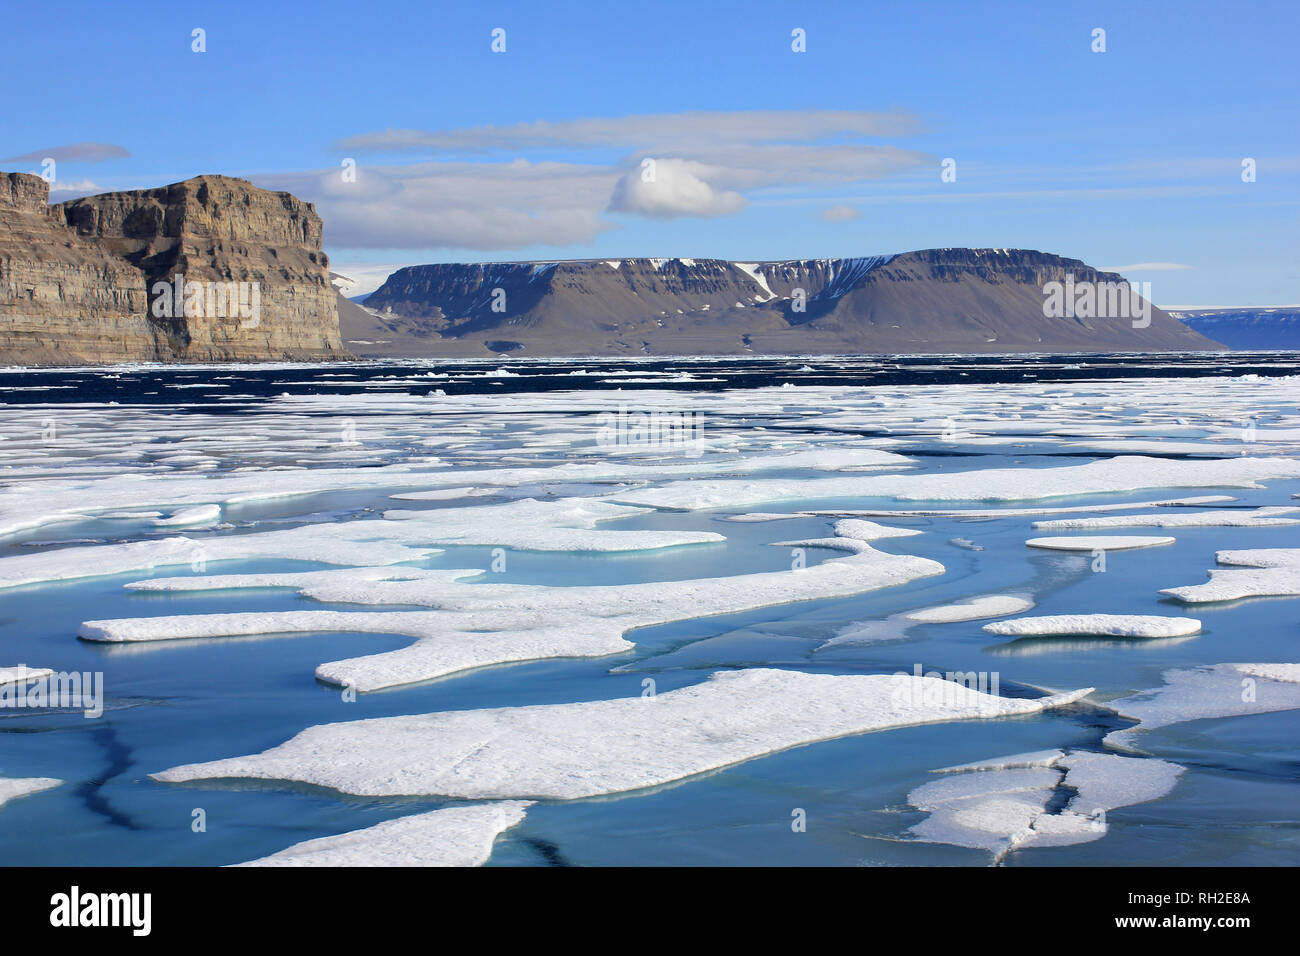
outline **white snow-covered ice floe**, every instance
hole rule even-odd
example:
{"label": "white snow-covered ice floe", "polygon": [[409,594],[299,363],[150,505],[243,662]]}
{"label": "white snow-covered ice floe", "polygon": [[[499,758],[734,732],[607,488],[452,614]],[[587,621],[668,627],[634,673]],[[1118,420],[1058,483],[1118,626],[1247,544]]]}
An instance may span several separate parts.
{"label": "white snow-covered ice floe", "polygon": [[810,510],[797,514],[896,518],[917,517],[948,517],[984,519],[1070,513],[1089,513],[1136,509],[1148,507],[1175,507],[1232,502],[1237,500],[1231,496],[1200,496],[1189,498],[1152,500],[1080,506],[1045,506],[1025,508],[976,509],[932,509],[906,510],[892,509]]}
{"label": "white snow-covered ice floe", "polygon": [[[994,862],[1001,862],[1009,852],[1029,847],[1066,846],[1102,839],[1109,831],[1108,810],[1159,799],[1172,789],[1184,768],[1165,761],[1079,751],[1052,750],[1006,757],[934,771],[945,775],[910,792],[907,802],[930,815],[908,831],[918,840],[986,850],[994,855]],[[1056,806],[1062,796],[1067,797],[1063,806]]]}
{"label": "white snow-covered ice floe", "polygon": [[834,550],[843,550],[858,554],[870,552],[869,542],[891,538],[915,536],[924,533],[918,530],[893,527],[862,519],[842,519],[833,525],[835,537],[774,542],[774,547],[822,547]]}
{"label": "white snow-covered ice floe", "polygon": [[29,668],[24,665],[19,665],[15,667],[0,667],[0,687],[18,684],[22,684],[50,677],[53,673],[52,669],[40,668]]}
{"label": "white snow-covered ice floe", "polygon": [[161,526],[194,526],[215,524],[221,517],[221,506],[214,504],[209,505],[201,505],[180,509],[168,516],[154,519],[154,524]]}
{"label": "white snow-covered ice floe", "polygon": [[1298,507],[1263,507],[1251,510],[1231,509],[1191,513],[1148,514],[1047,520],[1033,522],[1034,527],[1041,530],[1072,530],[1149,527],[1171,528],[1212,527],[1271,527],[1299,525],[1300,519],[1285,516],[1300,511]]}
{"label": "white snow-covered ice floe", "polygon": [[908,612],[904,616],[907,620],[926,623],[954,623],[1015,614],[1030,609],[1035,605],[1033,601],[1023,597],[1012,595],[988,595],[970,599],[966,601]]}
{"label": "white snow-covered ice floe", "polygon": [[1017,595],[989,595],[972,598],[967,601],[893,614],[885,618],[854,622],[839,629],[836,635],[817,647],[818,652],[839,647],[893,641],[906,637],[909,629],[918,624],[953,623],[996,617],[1022,612],[1035,606],[1033,601]]}
{"label": "white snow-covered ice floe", "polygon": [[995,468],[953,473],[896,474],[794,479],[710,480],[678,481],[613,495],[618,502],[669,509],[702,510],[724,507],[750,507],[760,504],[790,500],[851,497],[877,497],[918,501],[1017,501],[1081,495],[1130,492],[1143,489],[1224,487],[1257,488],[1262,479],[1300,478],[1300,461],[1286,458],[1254,458],[1191,460],[1173,460],[1136,456],[1123,456],[1077,465],[1041,468]]}
{"label": "white snow-covered ice floe", "polygon": [[[75,472],[76,454],[59,455],[56,472],[37,482],[14,482],[0,490],[0,537],[39,527],[116,512],[222,506],[363,489],[389,490],[409,500],[444,500],[446,489],[485,488],[494,490],[542,482],[647,480],[793,469],[848,471],[913,467],[912,459],[876,449],[815,447],[799,451],[757,452],[673,463],[630,463],[609,460],[565,462],[541,467],[444,467],[437,459],[367,467],[301,467],[302,458],[293,458],[294,465],[211,472],[216,460],[206,455],[169,456],[165,473],[115,465],[111,472]],[[157,418],[150,412],[119,410],[109,426],[96,410],[77,428],[78,411],[67,411],[70,435],[111,434],[114,456],[121,455],[122,433],[139,445],[174,441],[175,434],[227,451],[276,457],[308,451],[312,464],[372,455],[370,449],[336,451],[338,427],[333,416],[286,417],[280,411],[223,420],[223,416],[171,418]],[[434,431],[422,441],[441,447],[455,435],[472,439],[478,429],[458,432],[460,416],[433,415],[423,399],[410,399],[420,405],[420,415],[406,421],[414,432]],[[598,428],[576,431],[566,444],[596,443]],[[332,396],[304,404],[337,412],[339,400]],[[82,468],[100,448],[95,441],[82,441]],[[384,406],[390,421],[401,421],[400,399]],[[470,401],[475,411],[499,413],[504,396],[496,396],[498,408]],[[260,420],[271,435],[250,434],[250,421]],[[347,408],[365,400],[354,396],[342,401]],[[536,402],[530,399],[519,403],[524,409]],[[46,468],[43,457],[36,468]]]}
{"label": "white snow-covered ice floe", "polygon": [[39,777],[35,778],[8,778],[0,777],[0,808],[12,800],[43,791],[59,786],[64,782],[60,779]]}
{"label": "white snow-covered ice floe", "polygon": [[1094,535],[1090,536],[1040,537],[1028,539],[1025,543],[1027,547],[1051,550],[1093,552],[1099,550],[1105,551],[1138,549],[1173,544],[1176,539],[1168,536],[1108,535],[1110,536]]}
{"label": "white snow-covered ice floe", "polygon": [[795,602],[853,595],[944,573],[942,564],[928,559],[877,551],[865,540],[905,532],[851,519],[835,523],[836,537],[806,542],[851,553],[796,570],[763,572],[725,577],[615,585],[555,587],[509,584],[462,584],[458,580],[481,572],[409,569],[369,569],[175,578],[133,583],[130,587],[154,590],[287,586],[317,600],[343,603],[421,605],[437,608],[430,611],[289,611],[167,616],[82,622],[78,634],[85,640],[114,643],[293,633],[348,632],[399,634],[415,638],[413,645],[377,655],[322,664],[316,671],[317,678],[364,692],[423,681],[478,667],[540,659],[607,656],[634,649],[624,634],[648,626]]}
{"label": "white snow-covered ice floe", "polygon": [[299,843],[271,855],[238,865],[264,867],[414,866],[459,867],[480,866],[489,859],[494,844],[499,835],[523,821],[529,801],[502,801],[476,805],[449,808],[392,819],[368,828]]}
{"label": "white snow-covered ice floe", "polygon": [[439,795],[469,799],[544,798],[567,800],[650,788],[817,741],[918,724],[1035,714],[1075,702],[1091,692],[1091,688],[1034,699],[995,697],[952,681],[907,675],[830,675],[766,668],[716,672],[701,683],[656,695],[572,703],[499,708],[372,719],[310,727],[283,744],[259,754],[174,767],[153,776],[171,783],[230,778],[298,781],[356,795]]}
{"label": "white snow-covered ice floe", "polygon": [[1164,589],[1160,592],[1187,604],[1222,602],[1254,597],[1300,597],[1300,549],[1275,548],[1270,549],[1226,550],[1215,553],[1218,564],[1232,566],[1225,569],[1210,569],[1207,573],[1210,580],[1202,584]]}
{"label": "white snow-covered ice floe", "polygon": [[1247,715],[1300,708],[1300,663],[1225,663],[1195,668],[1170,670],[1163,673],[1164,686],[1112,701],[1107,704],[1123,716],[1138,720],[1138,725],[1113,731],[1103,739],[1106,745],[1122,749],[1134,749],[1133,739],[1137,733],[1192,720]]}
{"label": "white snow-covered ice floe", "polygon": [[180,537],[50,550],[0,558],[0,588],[116,574],[174,565],[206,566],[219,561],[265,559],[299,560],[344,566],[391,565],[440,553],[436,545],[495,545],[522,550],[614,552],[648,550],[725,541],[725,536],[712,532],[660,530],[613,530],[596,527],[600,522],[635,517],[647,509],[616,505],[603,500],[567,499],[548,501],[522,499],[500,504],[418,511],[390,510],[380,519],[308,524],[289,529],[191,538]]}
{"label": "white snow-covered ice floe", "polygon": [[1200,633],[1201,621],[1191,618],[1148,615],[1114,614],[1074,614],[1028,617],[991,623],[983,626],[983,630],[994,634],[1012,636],[1102,636],[1134,638],[1163,638],[1187,636]]}

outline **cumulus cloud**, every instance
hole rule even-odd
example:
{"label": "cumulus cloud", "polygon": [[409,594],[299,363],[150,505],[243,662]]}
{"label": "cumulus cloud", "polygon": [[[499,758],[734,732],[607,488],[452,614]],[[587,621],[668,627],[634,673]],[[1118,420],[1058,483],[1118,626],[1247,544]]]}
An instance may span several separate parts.
{"label": "cumulus cloud", "polygon": [[51,147],[0,160],[0,163],[40,163],[48,158],[60,162],[73,162],[96,163],[111,159],[126,158],[131,155],[125,148],[118,145],[86,142],[77,144]]}
{"label": "cumulus cloud", "polygon": [[861,211],[853,206],[842,204],[827,207],[821,214],[821,218],[825,221],[830,222],[842,222],[854,220],[861,217]]}
{"label": "cumulus cloud", "polygon": [[715,216],[735,213],[747,205],[745,198],[735,191],[715,189],[706,179],[710,174],[710,168],[698,162],[674,159],[648,159],[639,167],[625,173],[617,182],[607,208],[611,211],[640,214],[651,218],[668,219],[684,216]]}

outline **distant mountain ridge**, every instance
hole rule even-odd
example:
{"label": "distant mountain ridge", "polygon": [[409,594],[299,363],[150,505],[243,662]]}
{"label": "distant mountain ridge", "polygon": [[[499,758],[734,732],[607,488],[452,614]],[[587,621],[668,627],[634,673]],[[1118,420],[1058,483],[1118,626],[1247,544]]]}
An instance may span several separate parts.
{"label": "distant mountain ridge", "polygon": [[1044,316],[1044,286],[1054,281],[1126,283],[1120,275],[1100,272],[1080,261],[1031,250],[947,248],[884,256],[755,262],[678,258],[419,265],[396,270],[358,309],[339,308],[344,345],[361,355],[518,355],[523,356],[1001,352],[1219,350],[1223,347],[1152,306],[1149,326],[1136,329],[1129,320]]}
{"label": "distant mountain ridge", "polygon": [[1300,306],[1260,307],[1168,310],[1169,314],[1193,329],[1224,344],[1233,350],[1289,350],[1300,351]]}

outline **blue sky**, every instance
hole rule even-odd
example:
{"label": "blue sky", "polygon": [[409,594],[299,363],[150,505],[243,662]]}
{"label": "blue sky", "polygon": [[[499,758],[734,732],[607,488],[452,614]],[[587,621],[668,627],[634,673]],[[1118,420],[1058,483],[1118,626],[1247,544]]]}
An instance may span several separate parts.
{"label": "blue sky", "polygon": [[[391,267],[420,262],[676,255],[747,260],[873,254],[939,246],[1022,247],[1060,253],[1149,282],[1159,305],[1300,304],[1300,74],[1294,51],[1300,4],[1278,3],[705,3],[649,3],[78,3],[10,5],[0,47],[10,95],[0,130],[0,168],[38,172],[44,155],[57,158],[56,199],[97,191],[159,185],[202,173],[236,175],[316,201],[335,268],[373,281]],[[191,52],[194,28],[206,30],[206,53]],[[493,28],[505,29],[505,53],[491,52]],[[1244,158],[1256,160],[1256,182],[1241,181]],[[941,162],[955,160],[956,182],[941,182]],[[806,53],[790,49],[795,27],[806,32]],[[1095,28],[1105,29],[1106,52],[1092,52]],[[655,160],[655,182],[640,180],[645,158]],[[341,163],[356,160],[356,181],[344,182]]]}

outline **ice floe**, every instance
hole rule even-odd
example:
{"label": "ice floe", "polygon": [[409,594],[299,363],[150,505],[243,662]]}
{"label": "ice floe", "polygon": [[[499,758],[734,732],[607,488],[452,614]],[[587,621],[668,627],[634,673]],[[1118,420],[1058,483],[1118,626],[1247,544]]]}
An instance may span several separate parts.
{"label": "ice floe", "polygon": [[1160,592],[1188,604],[1222,602],[1254,597],[1300,597],[1300,549],[1249,549],[1219,551],[1215,558],[1219,564],[1233,566],[1225,569],[1210,569],[1207,573],[1211,580],[1201,584],[1164,589]]}
{"label": "ice floe", "polygon": [[[913,467],[912,459],[879,449],[858,447],[819,447],[795,450],[766,448],[747,455],[730,455],[675,461],[644,463],[615,460],[596,445],[596,428],[587,439],[600,460],[551,463],[540,467],[449,468],[436,459],[366,467],[319,467],[337,457],[358,458],[358,451],[337,451],[339,424],[328,422],[330,439],[291,437],[273,446],[281,453],[287,444],[304,443],[313,455],[305,461],[318,467],[283,467],[196,474],[197,464],[188,456],[173,463],[179,470],[162,473],[130,471],[97,478],[94,474],[67,478],[55,470],[41,483],[15,482],[0,490],[0,537],[45,525],[76,520],[98,513],[166,507],[176,511],[189,507],[224,506],[351,490],[387,489],[410,500],[443,500],[449,488],[509,488],[545,482],[657,480],[706,474],[749,474],[769,470],[869,471],[874,469]],[[234,445],[256,443],[256,436],[242,435],[226,439]],[[299,426],[319,433],[320,423],[304,422]],[[363,462],[376,460],[373,452],[364,450]]]}
{"label": "ice floe", "polygon": [[60,779],[39,777],[35,778],[10,778],[0,777],[0,808],[12,800],[59,786],[64,782]]}
{"label": "ice floe", "polygon": [[898,500],[1015,501],[1181,487],[1225,487],[1258,488],[1260,481],[1279,478],[1300,478],[1300,460],[1280,458],[1252,458],[1173,461],[1150,457],[1126,456],[1078,465],[1035,468],[994,468],[963,472],[813,478],[797,481],[775,479],[695,480],[618,493],[611,497],[622,503],[680,510],[704,510],[722,507],[748,507],[765,503],[815,498],[882,497]]}
{"label": "ice floe", "polygon": [[523,821],[529,801],[502,801],[476,805],[449,808],[392,819],[365,829],[303,842],[271,855],[239,865],[265,867],[301,867],[410,866],[465,867],[480,866],[489,859],[494,844],[499,835]]}
{"label": "ice floe", "polygon": [[1193,618],[1146,615],[1118,614],[1076,614],[1072,615],[1048,615],[995,622],[983,626],[984,631],[1000,635],[1023,636],[1105,636],[1135,638],[1166,638],[1192,635],[1201,632],[1201,622]]}
{"label": "ice floe", "polygon": [[859,553],[870,552],[869,542],[884,539],[915,536],[924,533],[917,530],[892,527],[861,519],[842,519],[834,524],[835,537],[774,542],[773,547],[822,547]]}
{"label": "ice floe", "polygon": [[[1183,499],[1165,499],[1083,506],[1067,506],[1026,508],[974,509],[930,509],[912,510],[892,509],[812,510],[795,514],[897,518],[916,517],[950,517],[980,519],[1031,516],[1050,514],[1103,512],[1151,507],[1183,507],[1236,501],[1233,496],[1200,496]],[[797,515],[782,515],[788,517]]]}
{"label": "ice floe", "polygon": [[596,528],[597,522],[628,518],[644,513],[644,509],[626,507],[601,500],[573,499],[546,501],[524,499],[501,504],[464,508],[414,511],[408,510],[387,510],[383,516],[386,521],[409,522],[404,536],[436,544],[473,545],[501,545],[522,550],[551,551],[621,551],[644,550],[723,541],[725,537],[714,532],[696,532],[641,530],[616,531]]}
{"label": "ice floe", "polygon": [[285,743],[259,754],[175,767],[153,775],[163,782],[242,778],[303,782],[357,795],[441,795],[471,799],[546,798],[567,800],[650,788],[817,741],[923,723],[1034,714],[1079,700],[1089,689],[1035,699],[993,697],[952,681],[906,675],[831,675],[761,668],[714,673],[704,682],[652,696],[371,719],[310,727]]}
{"label": "ice floe", "polygon": [[416,638],[411,646],[377,655],[322,664],[315,673],[322,680],[367,691],[427,680],[476,667],[546,658],[603,656],[633,649],[625,633],[654,625],[800,601],[852,595],[943,573],[943,565],[930,559],[880,552],[853,535],[889,536],[897,530],[853,520],[836,522],[837,536],[807,543],[849,551],[848,555],[798,569],[689,580],[555,588],[533,585],[458,582],[480,572],[408,569],[307,572],[165,579],[132,583],[129,587],[151,590],[190,590],[241,587],[296,587],[307,597],[339,603],[425,605],[437,611],[292,611],[189,615],[85,621],[78,632],[83,639],[104,642],[149,642],[204,637],[346,631],[400,634]]}
{"label": "ice floe", "polygon": [[1025,543],[1028,547],[1051,550],[1091,552],[1095,551],[1128,550],[1168,545],[1175,543],[1176,538],[1167,536],[1125,536],[1121,535],[1099,536],[1042,537],[1028,539]]}
{"label": "ice floe", "polygon": [[611,552],[655,549],[724,541],[725,537],[715,532],[648,530],[614,530],[598,528],[597,523],[637,516],[646,510],[591,499],[519,500],[494,505],[414,511],[390,510],[380,519],[305,524],[291,529],[198,537],[179,537],[75,548],[63,548],[0,558],[0,589],[37,583],[118,574],[167,566],[190,564],[199,570],[220,561],[272,558],[357,566],[386,565],[415,560],[440,552],[435,544],[494,545],[522,550]]}
{"label": "ice floe", "polygon": [[1300,510],[1295,507],[1264,507],[1250,510],[1222,510],[1205,512],[1112,516],[1092,518],[1060,519],[1034,522],[1033,527],[1042,530],[1071,530],[1148,527],[1171,528],[1198,527],[1267,527],[1300,525],[1300,519],[1284,517]]}
{"label": "ice floe", "polygon": [[939,770],[945,776],[916,788],[908,796],[908,803],[930,816],[909,830],[913,837],[923,842],[941,843],[989,851],[999,863],[1011,852],[1033,846],[1068,846],[1102,839],[1110,829],[1106,815],[1109,810],[1157,800],[1172,790],[1184,768],[1165,761],[1079,751],[1055,750],[1016,755]]}
{"label": "ice floe", "polygon": [[29,668],[24,665],[19,665],[15,667],[0,667],[0,687],[17,684],[22,684],[50,677],[53,673],[52,669],[38,668]]}
{"label": "ice floe", "polygon": [[893,614],[881,619],[855,622],[839,629],[835,636],[827,640],[816,648],[818,652],[838,647],[886,642],[905,638],[912,627],[928,623],[951,623],[996,617],[1017,613],[1033,607],[1035,602],[1027,598],[1014,595],[990,595],[973,598],[968,601]]}
{"label": "ice floe", "polygon": [[988,595],[971,599],[967,601],[908,612],[904,616],[907,620],[926,623],[962,622],[1019,613],[1034,607],[1034,602],[1026,598],[1012,595]]}
{"label": "ice floe", "polygon": [[1110,701],[1108,705],[1122,715],[1139,721],[1138,725],[1110,732],[1104,739],[1106,745],[1122,749],[1133,749],[1135,734],[1166,726],[1195,720],[1247,715],[1300,708],[1300,663],[1224,663],[1215,665],[1165,671],[1163,687]]}
{"label": "ice floe", "polygon": [[157,518],[154,523],[160,526],[182,526],[211,525],[220,520],[221,514],[220,506],[213,504],[195,506],[178,510],[166,517]]}

